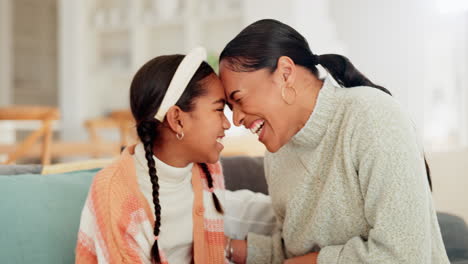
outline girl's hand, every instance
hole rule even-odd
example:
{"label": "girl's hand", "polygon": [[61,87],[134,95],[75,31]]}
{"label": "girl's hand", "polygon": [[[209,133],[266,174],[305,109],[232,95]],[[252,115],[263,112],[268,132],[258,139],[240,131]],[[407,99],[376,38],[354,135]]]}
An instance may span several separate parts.
{"label": "girl's hand", "polygon": [[244,264],[246,263],[247,253],[247,241],[245,240],[231,240],[232,254],[233,252],[232,257],[231,259],[233,263],[240,264]]}
{"label": "girl's hand", "polygon": [[292,258],[285,261],[284,264],[317,264],[318,251],[313,253],[310,253],[303,256]]}

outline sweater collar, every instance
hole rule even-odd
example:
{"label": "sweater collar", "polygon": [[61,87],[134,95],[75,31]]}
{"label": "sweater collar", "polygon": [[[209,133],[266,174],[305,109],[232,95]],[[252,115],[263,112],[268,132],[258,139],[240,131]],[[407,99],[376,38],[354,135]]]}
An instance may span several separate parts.
{"label": "sweater collar", "polygon": [[[181,168],[171,166],[158,159],[157,157],[153,155],[153,159],[154,159],[158,177],[158,179],[164,182],[172,184],[176,184],[184,182],[191,178],[191,172],[193,167],[193,163],[191,163],[185,167]],[[144,171],[148,171],[147,161],[145,155],[145,151],[142,143],[138,143],[135,148],[135,152],[136,158],[139,164],[137,164],[146,170]]]}
{"label": "sweater collar", "polygon": [[335,112],[338,102],[336,92],[337,85],[335,80],[334,80],[329,73],[324,80],[323,85],[320,90],[318,96],[314,109],[308,120],[302,129],[297,132],[293,137],[291,141],[292,144],[305,145],[316,148],[327,131],[330,122]]}

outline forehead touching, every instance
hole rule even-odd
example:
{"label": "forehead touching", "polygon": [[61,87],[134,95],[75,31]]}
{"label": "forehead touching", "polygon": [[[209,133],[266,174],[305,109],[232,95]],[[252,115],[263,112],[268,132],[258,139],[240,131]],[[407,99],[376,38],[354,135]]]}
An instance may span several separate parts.
{"label": "forehead touching", "polygon": [[211,74],[201,81],[200,86],[201,84],[204,90],[204,94],[198,98],[197,97],[197,101],[202,101],[205,105],[207,102],[211,104],[211,103],[216,102],[224,104],[225,102],[225,98],[224,89],[222,84],[220,80],[216,74]]}

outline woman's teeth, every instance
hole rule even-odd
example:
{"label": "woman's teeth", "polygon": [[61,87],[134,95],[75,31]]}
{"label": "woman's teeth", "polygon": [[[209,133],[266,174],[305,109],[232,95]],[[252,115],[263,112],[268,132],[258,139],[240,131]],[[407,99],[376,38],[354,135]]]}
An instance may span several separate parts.
{"label": "woman's teeth", "polygon": [[221,144],[223,143],[223,139],[225,138],[217,138],[216,141]]}
{"label": "woman's teeth", "polygon": [[251,132],[258,135],[258,137],[261,133],[263,129],[265,121],[263,119],[262,121],[256,122],[252,128],[250,128]]}

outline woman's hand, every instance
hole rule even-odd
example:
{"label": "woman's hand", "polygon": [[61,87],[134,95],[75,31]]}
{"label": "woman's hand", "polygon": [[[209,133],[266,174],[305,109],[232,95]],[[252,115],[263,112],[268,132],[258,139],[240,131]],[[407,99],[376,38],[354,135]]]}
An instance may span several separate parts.
{"label": "woman's hand", "polygon": [[310,253],[303,256],[292,258],[285,261],[284,264],[317,264],[317,261],[318,253],[316,252],[312,253]]}

